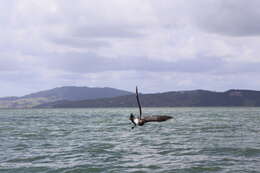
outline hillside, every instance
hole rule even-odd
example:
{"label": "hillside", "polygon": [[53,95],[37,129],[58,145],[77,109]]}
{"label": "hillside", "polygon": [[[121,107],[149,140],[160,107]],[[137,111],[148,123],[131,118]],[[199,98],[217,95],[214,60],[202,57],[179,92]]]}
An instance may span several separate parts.
{"label": "hillside", "polygon": [[29,94],[21,97],[6,97],[0,98],[0,108],[31,108],[41,104],[57,101],[62,100],[76,101],[83,100],[88,100],[102,98],[107,98],[120,96],[132,94],[133,93],[126,91],[112,88],[104,87],[106,88],[88,87],[84,87],[66,86],[38,92]]}
{"label": "hillside", "polygon": [[[195,90],[191,91],[170,92],[151,94],[140,94],[141,104],[145,107],[180,107],[209,106],[260,106],[260,91],[244,90],[231,90],[224,92],[215,92],[203,90]],[[133,107],[137,106],[136,99],[134,94],[130,95],[111,98],[98,99],[92,100],[70,101],[61,101],[39,105],[36,107],[45,108],[73,108],[96,107]]]}

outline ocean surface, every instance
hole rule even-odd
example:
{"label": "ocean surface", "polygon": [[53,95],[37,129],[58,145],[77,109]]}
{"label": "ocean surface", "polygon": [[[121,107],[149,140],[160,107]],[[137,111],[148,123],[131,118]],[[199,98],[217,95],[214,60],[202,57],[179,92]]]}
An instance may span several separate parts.
{"label": "ocean surface", "polygon": [[91,173],[102,172],[106,173],[115,172],[130,172],[193,173],[211,172],[228,173],[260,173],[260,108],[228,108],[220,107],[218,108],[143,108],[144,115],[156,115],[160,114],[173,116],[174,119],[159,123],[148,123],[141,127],[133,129],[128,119],[131,112],[138,114],[137,108],[93,109],[0,109],[0,173]]}

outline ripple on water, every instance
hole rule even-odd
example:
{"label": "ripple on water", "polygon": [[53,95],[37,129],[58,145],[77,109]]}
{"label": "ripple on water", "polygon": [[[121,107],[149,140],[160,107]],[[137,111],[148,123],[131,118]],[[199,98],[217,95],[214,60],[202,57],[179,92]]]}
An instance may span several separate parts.
{"label": "ripple on water", "polygon": [[18,173],[22,172],[31,173],[37,172],[42,173],[109,172],[193,172],[256,172],[260,170],[260,138],[259,134],[260,128],[260,109],[237,108],[145,108],[144,113],[173,115],[176,120],[159,123],[151,123],[131,130],[131,125],[128,118],[130,112],[138,113],[138,109],[129,109],[62,109],[8,110],[0,110],[0,172]]}
{"label": "ripple on water", "polygon": [[201,150],[199,152],[204,154],[216,156],[222,155],[223,156],[234,156],[241,157],[239,156],[246,157],[259,157],[260,155],[260,147],[259,149],[253,148],[243,148],[225,147],[219,147],[217,148],[204,148]]}

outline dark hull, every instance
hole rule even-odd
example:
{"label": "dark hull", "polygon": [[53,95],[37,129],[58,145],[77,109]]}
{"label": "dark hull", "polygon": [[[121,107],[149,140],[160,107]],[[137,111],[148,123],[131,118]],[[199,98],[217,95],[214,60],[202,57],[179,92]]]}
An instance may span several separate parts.
{"label": "dark hull", "polygon": [[173,118],[170,116],[159,115],[157,116],[149,116],[141,118],[145,121],[143,122],[160,122],[165,121]]}

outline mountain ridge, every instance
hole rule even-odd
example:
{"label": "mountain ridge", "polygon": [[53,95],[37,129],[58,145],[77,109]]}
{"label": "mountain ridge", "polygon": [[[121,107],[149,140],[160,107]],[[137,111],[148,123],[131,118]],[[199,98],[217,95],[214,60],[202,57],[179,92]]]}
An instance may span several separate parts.
{"label": "mountain ridge", "polygon": [[[176,91],[172,91],[160,93],[144,94],[140,94],[141,104],[145,107],[185,107],[214,106],[260,106],[260,91],[252,90],[247,90],[232,89],[222,92],[211,91],[205,90],[198,90]],[[37,108],[71,108],[106,107],[136,107],[137,105],[136,101],[135,94],[131,94],[133,95],[122,96],[111,98],[106,98],[89,100],[73,101],[64,100],[56,102],[50,103],[45,104],[37,106]]]}
{"label": "mountain ridge", "polygon": [[57,87],[52,89],[39,91],[40,92],[36,92],[19,97],[4,97],[0,98],[0,108],[31,108],[38,105],[50,102],[52,102],[60,100],[68,100],[75,101],[79,100],[105,98],[113,97],[132,94],[131,92],[123,90],[107,87],[90,87],[68,86],[65,86],[61,87]]}

